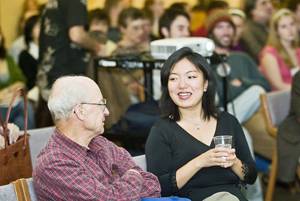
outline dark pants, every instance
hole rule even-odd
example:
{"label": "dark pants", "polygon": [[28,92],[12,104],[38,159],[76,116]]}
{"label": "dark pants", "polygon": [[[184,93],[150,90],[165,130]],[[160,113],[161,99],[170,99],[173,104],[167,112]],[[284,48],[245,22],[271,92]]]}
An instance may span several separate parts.
{"label": "dark pants", "polygon": [[37,128],[52,126],[54,125],[51,114],[48,108],[47,103],[40,95],[38,105],[36,113],[36,124]]}

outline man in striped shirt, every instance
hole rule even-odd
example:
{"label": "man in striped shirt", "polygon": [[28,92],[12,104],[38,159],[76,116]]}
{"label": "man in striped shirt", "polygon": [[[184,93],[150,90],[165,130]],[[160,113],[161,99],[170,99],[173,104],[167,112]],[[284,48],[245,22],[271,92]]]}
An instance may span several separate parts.
{"label": "man in striped shirt", "polygon": [[122,148],[118,147],[100,135],[104,132],[104,125],[105,119],[109,114],[106,103],[97,84],[89,78],[81,76],[68,76],[57,79],[54,84],[51,91],[48,102],[48,106],[55,122],[56,128],[47,145],[41,152],[38,157],[36,166],[33,173],[34,187],[39,201],[48,200],[54,200],[58,201],[63,200],[85,200],[126,201],[139,200],[144,197],[156,197],[160,196],[160,186],[157,178],[152,174],[144,171],[133,162],[131,157],[127,151]]}

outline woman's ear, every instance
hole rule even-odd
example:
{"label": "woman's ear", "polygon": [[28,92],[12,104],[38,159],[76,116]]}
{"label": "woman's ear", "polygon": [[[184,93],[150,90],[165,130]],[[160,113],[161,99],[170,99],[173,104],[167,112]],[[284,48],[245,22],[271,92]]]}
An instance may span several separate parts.
{"label": "woman's ear", "polygon": [[208,80],[205,80],[204,83],[203,91],[206,92],[208,88]]}
{"label": "woman's ear", "polygon": [[162,35],[163,33],[164,38],[169,38],[169,32],[167,28],[166,27],[162,27],[161,30]]}

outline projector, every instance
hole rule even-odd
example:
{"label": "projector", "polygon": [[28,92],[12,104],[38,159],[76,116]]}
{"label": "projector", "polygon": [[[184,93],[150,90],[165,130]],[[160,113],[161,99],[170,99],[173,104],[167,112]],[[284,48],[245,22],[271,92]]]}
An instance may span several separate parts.
{"label": "projector", "polygon": [[160,59],[165,60],[174,52],[179,49],[183,47],[187,47],[191,48],[194,52],[196,52],[200,54],[204,57],[208,57],[212,56],[215,47],[214,42],[210,39],[202,37],[189,37],[185,38],[172,38],[156,40],[151,42],[151,55],[152,55],[154,59]]}

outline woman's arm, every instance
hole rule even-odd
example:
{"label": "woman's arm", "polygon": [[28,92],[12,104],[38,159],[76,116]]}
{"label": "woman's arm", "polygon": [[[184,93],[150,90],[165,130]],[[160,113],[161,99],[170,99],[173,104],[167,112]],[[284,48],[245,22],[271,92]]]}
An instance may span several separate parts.
{"label": "woman's arm", "polygon": [[232,164],[231,168],[234,173],[243,181],[246,183],[252,184],[256,181],[257,173],[254,160],[253,159],[247,142],[242,128],[240,124],[237,119],[233,118],[234,145],[235,149],[232,153],[230,157],[232,157]]}
{"label": "woman's arm", "polygon": [[275,88],[279,90],[290,90],[292,85],[284,83],[281,76],[280,70],[278,63],[276,59],[273,55],[269,53],[265,53],[262,57],[261,62],[263,70],[264,68],[265,75],[271,84],[273,88]]}
{"label": "woman's arm", "polygon": [[176,171],[176,180],[178,188],[181,189],[197,172],[203,168],[208,167],[217,166],[226,167],[227,162],[225,158],[229,158],[228,150],[225,148],[213,148],[215,149],[211,149],[196,157],[184,165]]}
{"label": "woman's arm", "polygon": [[156,126],[154,126],[151,131],[147,140],[146,147],[147,169],[151,172],[158,176],[161,186],[162,192],[162,196],[168,196],[173,195],[180,189],[200,170],[205,167],[218,166],[224,167],[226,162],[224,157],[228,157],[227,149],[222,148],[218,148],[212,149],[196,157],[185,164],[181,167],[177,169],[173,165],[173,159],[174,151],[172,147],[172,141],[171,137],[166,134],[163,129]]}

